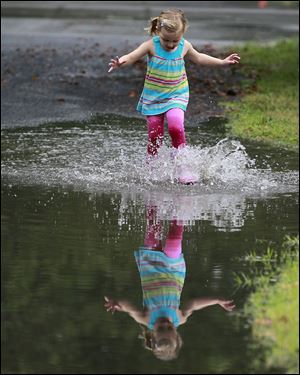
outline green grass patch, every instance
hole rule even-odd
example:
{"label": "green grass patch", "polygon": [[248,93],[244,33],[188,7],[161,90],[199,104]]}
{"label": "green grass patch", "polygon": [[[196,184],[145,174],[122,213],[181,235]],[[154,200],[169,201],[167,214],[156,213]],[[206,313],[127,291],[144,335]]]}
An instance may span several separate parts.
{"label": "green grass patch", "polygon": [[[244,312],[250,319],[254,341],[265,349],[265,353],[263,361],[263,366],[269,369],[281,369],[285,373],[299,373],[299,257],[299,237],[287,237],[283,244],[280,256],[273,249],[269,248],[264,256],[259,257],[253,252],[246,257],[252,270],[252,275],[247,277],[237,278],[239,283],[242,278],[246,280],[246,285],[254,285],[254,291],[250,296],[245,306]],[[253,283],[248,281],[253,279]],[[260,263],[260,267],[256,266]]]}
{"label": "green grass patch", "polygon": [[240,102],[223,103],[230,121],[228,130],[233,136],[280,145],[294,149],[298,149],[299,135],[299,93],[298,50],[299,40],[294,38],[282,41],[273,46],[266,46],[249,43],[237,51],[241,57],[241,62],[240,67],[242,74],[246,77],[242,82],[242,90],[244,93]]}

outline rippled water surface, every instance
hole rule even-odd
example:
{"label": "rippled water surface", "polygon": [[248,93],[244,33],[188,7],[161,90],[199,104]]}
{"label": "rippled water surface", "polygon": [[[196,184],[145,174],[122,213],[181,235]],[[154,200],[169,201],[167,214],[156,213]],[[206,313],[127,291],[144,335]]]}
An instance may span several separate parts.
{"label": "rippled water surface", "polygon": [[[98,120],[96,124],[60,126],[47,126],[16,131],[2,131],[2,173],[10,179],[23,183],[32,183],[50,186],[70,186],[87,191],[107,190],[112,191],[150,191],[181,192],[185,189],[176,183],[176,172],[178,165],[188,164],[201,181],[191,189],[186,190],[190,194],[225,192],[253,194],[260,192],[274,192],[297,191],[298,174],[284,165],[280,156],[290,158],[288,154],[284,155],[277,154],[275,164],[273,155],[264,154],[265,150],[256,150],[260,155],[249,155],[244,145],[237,141],[201,133],[201,128],[194,128],[188,133],[190,145],[180,152],[174,159],[172,151],[168,143],[163,147],[158,158],[147,163],[145,152],[146,138],[144,121],[115,119],[116,124],[111,125],[111,120],[107,117]],[[262,159],[259,166],[256,165],[256,158]],[[272,160],[274,169],[269,164]],[[293,155],[293,159],[290,164],[297,158]]]}
{"label": "rippled water surface", "polygon": [[[248,373],[254,366],[259,349],[253,349],[249,327],[239,316],[249,291],[234,287],[233,272],[248,271],[244,255],[254,249],[263,253],[269,243],[278,249],[285,235],[298,234],[298,155],[283,149],[274,149],[258,144],[245,144],[225,137],[221,123],[192,124],[186,129],[189,146],[174,156],[166,131],[166,141],[157,159],[146,161],[146,128],[143,120],[104,116],[83,124],[51,124],[35,128],[26,128],[2,131],[2,234],[3,294],[2,367],[5,373]],[[183,230],[180,239],[186,266],[186,274],[181,295],[181,307],[196,298],[211,300],[218,298],[234,300],[236,307],[231,313],[214,304],[195,312],[178,328],[183,344],[177,359],[169,362],[156,359],[152,352],[143,347],[141,326],[124,312],[108,313],[104,307],[104,296],[128,300],[140,311],[143,307],[143,294],[134,252],[151,240],[165,243],[175,225]],[[196,185],[186,186],[177,183],[178,167],[187,164],[200,180]]]}

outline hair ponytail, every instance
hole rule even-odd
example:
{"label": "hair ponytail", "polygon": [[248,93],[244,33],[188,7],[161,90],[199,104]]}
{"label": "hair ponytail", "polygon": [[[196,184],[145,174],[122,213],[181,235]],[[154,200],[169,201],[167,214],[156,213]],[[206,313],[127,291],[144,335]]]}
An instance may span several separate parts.
{"label": "hair ponytail", "polygon": [[159,17],[155,17],[150,20],[150,25],[147,29],[146,27],[145,29],[151,36],[156,34],[157,32],[158,27],[158,23]]}
{"label": "hair ponytail", "polygon": [[156,35],[160,32],[163,27],[168,31],[177,33],[178,32],[185,33],[188,26],[186,17],[183,12],[179,9],[167,9],[169,10],[162,11],[158,17],[151,18],[149,27],[145,29],[151,36]]}

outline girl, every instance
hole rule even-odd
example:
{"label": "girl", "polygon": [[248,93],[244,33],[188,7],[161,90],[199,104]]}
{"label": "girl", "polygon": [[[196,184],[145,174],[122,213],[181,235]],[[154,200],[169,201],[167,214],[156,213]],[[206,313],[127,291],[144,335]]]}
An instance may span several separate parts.
{"label": "girl", "polygon": [[134,253],[140,276],[143,293],[144,310],[139,310],[128,301],[124,300],[115,300],[105,296],[105,301],[104,305],[108,312],[120,311],[128,313],[135,321],[141,325],[143,333],[141,337],[144,341],[144,347],[152,351],[155,356],[162,360],[169,360],[177,358],[182,344],[182,340],[177,330],[178,326],[186,322],[188,318],[194,311],[217,304],[230,312],[235,307],[232,300],[208,298],[198,298],[188,301],[182,310],[179,306],[181,294],[184,283],[186,271],[185,261],[182,252],[183,224],[174,219],[170,223],[168,233],[164,248],[161,239],[162,226],[156,217],[156,206],[148,206],[147,211],[147,224],[144,245]]}
{"label": "girl", "polygon": [[[143,43],[136,49],[130,53],[110,60],[108,73],[120,67],[132,64],[143,57],[148,55],[148,62],[144,88],[137,106],[137,110],[147,117],[148,135],[148,155],[157,155],[158,149],[162,144],[164,132],[164,121],[166,117],[173,148],[180,150],[186,143],[184,128],[184,116],[189,100],[189,87],[185,68],[184,57],[188,57],[192,61],[197,64],[220,66],[239,63],[240,57],[235,52],[222,60],[196,51],[190,43],[182,37],[187,29],[187,21],[183,12],[177,8],[161,12],[159,16],[152,19],[148,31],[153,38]],[[178,180],[183,183],[195,183],[195,176],[183,170]]]}

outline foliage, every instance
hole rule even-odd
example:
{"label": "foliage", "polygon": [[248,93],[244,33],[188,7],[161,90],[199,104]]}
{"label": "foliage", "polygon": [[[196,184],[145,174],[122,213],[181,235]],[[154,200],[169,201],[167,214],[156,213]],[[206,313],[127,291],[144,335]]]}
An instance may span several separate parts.
{"label": "foliage", "polygon": [[275,46],[269,46],[259,45],[252,43],[247,44],[238,51],[241,56],[241,62],[240,66],[243,73],[247,77],[242,84],[246,93],[241,102],[225,103],[230,120],[229,131],[235,136],[253,139],[257,141],[269,142],[294,149],[298,148],[299,134],[298,130],[299,116],[298,71],[298,39],[294,39],[280,41]]}
{"label": "foliage", "polygon": [[[250,275],[236,275],[236,281],[238,285],[255,287],[255,291],[251,295],[244,309],[244,313],[249,317],[251,324],[253,337],[255,341],[266,349],[266,354],[264,360],[264,365],[268,368],[279,368],[288,373],[298,373],[298,359],[299,345],[298,341],[299,325],[299,285],[298,278],[299,256],[299,237],[292,237],[286,236],[285,240],[282,245],[281,254],[268,247],[265,255],[259,256],[253,251],[244,259],[248,261],[252,271]],[[258,269],[257,264],[263,265]],[[271,284],[276,280],[276,284]]]}

